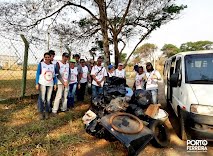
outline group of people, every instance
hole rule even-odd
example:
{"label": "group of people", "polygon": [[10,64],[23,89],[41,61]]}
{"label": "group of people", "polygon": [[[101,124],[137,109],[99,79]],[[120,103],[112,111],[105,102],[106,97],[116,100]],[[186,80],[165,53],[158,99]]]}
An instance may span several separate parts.
{"label": "group of people", "polygon": [[[126,80],[126,74],[123,63],[119,63],[117,69],[112,65],[109,65],[107,70],[103,64],[103,57],[98,57],[95,65],[94,60],[90,61],[90,64],[86,64],[86,62],[84,59],[80,59],[80,55],[76,54],[71,59],[69,53],[63,53],[60,61],[54,61],[55,52],[51,49],[49,52],[45,53],[43,58],[38,65],[36,76],[36,88],[39,92],[38,103],[38,109],[40,113],[40,119],[45,119],[49,118],[50,111],[55,115],[60,111],[64,112],[74,107],[75,97],[76,96],[78,101],[84,101],[85,92],[88,81],[91,83],[92,99],[98,95],[103,93],[103,86],[105,81],[107,77],[115,76]],[[139,89],[143,89],[150,90],[152,94],[153,103],[157,103],[157,99],[158,89],[157,81],[161,78],[160,73],[156,70],[154,70],[151,63],[146,63],[146,73],[141,65],[134,69],[137,72],[134,85],[135,90]]]}

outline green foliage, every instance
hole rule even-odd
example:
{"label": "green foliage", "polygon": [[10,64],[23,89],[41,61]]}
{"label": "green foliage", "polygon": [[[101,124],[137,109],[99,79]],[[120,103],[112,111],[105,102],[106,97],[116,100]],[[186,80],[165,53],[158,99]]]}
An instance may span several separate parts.
{"label": "green foliage", "polygon": [[181,52],[190,51],[206,50],[208,50],[213,49],[213,42],[211,41],[198,41],[196,42],[188,42],[181,44],[180,49]]}
{"label": "green foliage", "polygon": [[134,55],[149,54],[153,52],[157,49],[157,46],[155,44],[147,43],[145,44],[144,44],[136,49],[135,53],[134,54]]}
{"label": "green foliage", "polygon": [[120,57],[121,57],[121,62],[124,62],[127,56],[127,53],[122,53]]}
{"label": "green foliage", "polygon": [[170,57],[180,52],[180,49],[174,45],[172,44],[166,44],[162,47],[161,51],[162,50],[164,54],[168,57]]}

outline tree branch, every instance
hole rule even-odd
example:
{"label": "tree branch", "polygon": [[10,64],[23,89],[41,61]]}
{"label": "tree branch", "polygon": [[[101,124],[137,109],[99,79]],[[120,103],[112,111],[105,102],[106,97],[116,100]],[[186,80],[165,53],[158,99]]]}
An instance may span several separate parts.
{"label": "tree branch", "polygon": [[99,20],[90,10],[85,7],[81,5],[76,4],[69,1],[69,2],[66,3],[69,5],[71,5],[81,8],[89,13],[92,17],[98,21],[99,21]]}
{"label": "tree branch", "polygon": [[126,60],[124,65],[125,67],[127,63],[132,55],[135,51],[139,44],[151,33],[156,27],[152,27],[149,31],[148,29],[148,32],[144,35],[142,37],[136,45]]}
{"label": "tree branch", "polygon": [[119,26],[117,33],[116,31],[116,35],[117,35],[121,32],[122,28],[124,25],[125,19],[129,11],[129,10],[132,0],[129,0],[126,10],[122,18],[120,28]]}
{"label": "tree branch", "polygon": [[126,46],[126,44],[122,39],[120,40],[124,45],[122,49],[121,48],[120,55],[121,55],[123,51]]}

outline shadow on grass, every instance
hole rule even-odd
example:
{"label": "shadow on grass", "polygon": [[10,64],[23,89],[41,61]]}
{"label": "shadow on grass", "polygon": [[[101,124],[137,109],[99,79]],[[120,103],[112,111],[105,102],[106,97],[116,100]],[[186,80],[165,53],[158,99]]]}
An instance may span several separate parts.
{"label": "shadow on grass", "polygon": [[[85,142],[87,142],[87,139],[83,137],[84,125],[81,121],[81,119],[85,111],[89,108],[88,104],[83,105],[79,105],[73,110],[65,113],[61,113],[56,117],[50,117],[50,119],[42,121],[38,120],[37,110],[35,106],[38,100],[35,99],[24,99],[12,104],[11,103],[1,104],[0,107],[0,122],[1,126],[0,131],[0,155],[23,155],[27,154],[32,155],[40,153],[38,152],[50,153],[47,155],[55,155],[52,153],[60,151],[59,149],[63,149],[70,144],[75,144]],[[9,107],[6,110],[5,107]],[[23,122],[26,120],[28,122]]]}

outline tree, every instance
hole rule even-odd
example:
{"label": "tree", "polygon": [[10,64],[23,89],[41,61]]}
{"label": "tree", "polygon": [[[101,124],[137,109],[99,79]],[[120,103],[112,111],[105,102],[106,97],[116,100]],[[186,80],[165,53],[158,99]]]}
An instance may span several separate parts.
{"label": "tree", "polygon": [[146,60],[153,61],[154,63],[155,57],[155,51],[157,50],[157,46],[155,44],[147,43],[145,44],[144,44],[141,46],[137,48],[134,54],[137,58],[137,55],[140,59],[144,59]]}
{"label": "tree", "polygon": [[127,53],[122,53],[121,56],[121,62],[124,62],[127,56]]}
{"label": "tree", "polygon": [[166,44],[162,47],[161,51],[163,51],[163,54],[167,56],[168,57],[170,57],[180,52],[180,49],[174,45],[172,44]]}
{"label": "tree", "polygon": [[213,49],[213,42],[211,41],[198,41],[196,42],[188,42],[181,44],[180,49],[181,52],[190,51],[206,50],[208,50]]}
{"label": "tree", "polygon": [[[100,38],[103,42],[103,50],[106,57],[107,64],[110,64],[110,55],[109,42],[112,41],[113,45],[116,66],[120,61],[123,48],[119,50],[119,42],[125,46],[129,39],[133,37],[135,38],[139,37],[137,42],[134,48],[128,57],[125,64],[126,64],[138,45],[150,35],[152,31],[172,20],[176,19],[181,10],[187,7],[182,5],[179,6],[175,4],[175,0],[129,0],[125,1],[121,0],[90,0],[86,1],[82,0],[60,0],[39,1],[27,0],[29,1],[24,1],[12,3],[4,3],[0,8],[5,25],[9,30],[11,26],[17,31],[26,31],[35,27],[38,26],[42,28],[42,23],[42,22],[47,21],[47,26],[43,26],[47,31],[47,27],[49,31],[51,26],[58,34],[63,34],[67,36],[66,42],[76,41],[76,39],[83,41],[83,42],[87,40],[91,41],[91,38]],[[80,20],[73,20],[72,18],[66,19],[72,13],[79,14],[81,10],[85,11]],[[73,40],[69,41],[68,35]]]}

